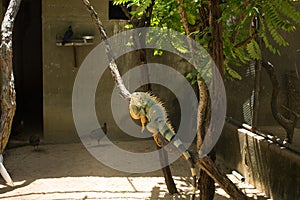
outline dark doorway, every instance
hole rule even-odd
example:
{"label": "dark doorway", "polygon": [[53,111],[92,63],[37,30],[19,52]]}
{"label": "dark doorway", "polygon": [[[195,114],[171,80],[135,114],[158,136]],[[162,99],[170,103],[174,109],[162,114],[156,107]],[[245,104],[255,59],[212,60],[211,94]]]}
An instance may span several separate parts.
{"label": "dark doorway", "polygon": [[15,77],[15,82],[17,98],[17,107],[12,129],[12,137],[22,137],[37,133],[41,134],[43,129],[43,100],[42,57],[42,33],[41,10],[41,0],[22,0],[19,11],[16,18],[13,35],[13,65]]}

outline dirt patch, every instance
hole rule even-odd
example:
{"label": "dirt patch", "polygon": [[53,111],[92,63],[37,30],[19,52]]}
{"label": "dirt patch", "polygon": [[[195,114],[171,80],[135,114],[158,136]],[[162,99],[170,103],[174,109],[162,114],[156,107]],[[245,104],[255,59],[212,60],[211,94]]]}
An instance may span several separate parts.
{"label": "dirt patch", "polygon": [[[0,199],[12,200],[17,199],[27,200],[41,199],[45,200],[50,199],[113,199],[148,199],[152,200],[157,199],[189,199],[189,195],[192,189],[189,168],[185,161],[180,159],[171,165],[172,173],[180,194],[176,195],[169,195],[160,170],[152,172],[140,174],[120,172],[104,165],[92,156],[80,142],[73,144],[41,145],[39,151],[35,152],[31,146],[26,146],[10,149],[5,153],[5,165],[15,183],[15,187],[7,186],[4,181],[0,178]],[[152,141],[147,140],[143,142],[125,141],[117,142],[122,146],[132,147],[140,151],[144,149],[150,150],[154,148]],[[219,200],[228,198],[222,189],[217,188],[217,194],[215,199]],[[254,188],[248,185],[243,187],[252,189],[251,195],[262,196],[258,191],[253,192]],[[243,184],[237,181],[236,184]]]}

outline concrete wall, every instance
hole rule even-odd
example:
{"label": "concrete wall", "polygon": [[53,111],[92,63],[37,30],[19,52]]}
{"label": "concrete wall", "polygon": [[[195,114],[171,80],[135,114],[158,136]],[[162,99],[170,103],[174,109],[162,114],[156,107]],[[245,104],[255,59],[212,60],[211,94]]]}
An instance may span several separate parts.
{"label": "concrete wall", "polygon": [[[78,137],[75,128],[72,113],[72,92],[75,78],[82,62],[91,51],[101,42],[99,34],[91,20],[89,15],[81,1],[65,0],[67,1],[55,0],[44,0],[42,4],[43,50],[43,78],[44,134],[45,139],[49,142],[69,142],[78,141]],[[96,104],[95,109],[97,113],[98,120],[101,125],[105,122],[108,124],[109,137],[121,139],[133,139],[121,131],[118,127],[112,115],[111,102],[111,96],[114,85],[110,72],[107,68],[98,84],[95,100]],[[77,59],[77,68],[74,64],[74,56],[72,47],[62,47],[56,45],[56,36],[61,37],[67,29],[71,24],[75,37],[81,36],[87,34],[95,35],[94,45],[88,46],[76,47]],[[109,37],[125,29],[124,26],[127,22],[123,20],[108,20],[108,0],[102,0],[100,1],[91,1],[101,20]],[[171,120],[175,122],[175,128],[180,122],[180,115],[176,114],[180,108],[173,93],[167,89],[157,85],[152,88],[154,93],[156,94],[164,101],[167,108],[170,112]],[[187,74],[190,69],[182,59],[166,53],[161,57],[154,57],[152,52],[148,52],[148,61],[151,62],[165,64],[173,67],[183,74]],[[121,75],[125,73],[130,69],[137,65],[137,55],[134,53],[130,53],[120,57],[117,61]],[[130,77],[130,79],[136,79],[139,77]],[[131,91],[131,85],[127,86]],[[166,80],[171,77],[166,76]]]}
{"label": "concrete wall", "polygon": [[274,200],[281,200],[298,199],[300,194],[300,155],[293,152],[268,141],[263,138],[252,133],[244,129],[239,129],[231,124],[226,124],[222,135],[217,145],[218,159],[221,159],[229,169],[238,171],[245,177],[246,181],[251,183],[257,188],[263,191]]}
{"label": "concrete wall", "polygon": [[[81,1],[65,0],[67,1],[53,0],[44,0],[42,3],[43,51],[43,87],[44,93],[43,97],[44,101],[44,135],[46,139],[57,141],[76,141],[78,140],[74,125],[72,114],[72,91],[75,78],[80,65],[85,57],[100,41],[97,30],[96,30],[86,9]],[[73,47],[60,47],[56,45],[56,37],[62,37],[69,25],[71,25],[74,33],[73,37],[79,37],[83,35],[95,35],[95,44],[91,46],[76,47],[77,61],[77,66],[75,66]],[[114,27],[118,22],[112,21],[108,21],[108,1],[104,0],[99,1],[92,1],[93,4],[104,24],[107,29],[108,34],[111,35]]]}
{"label": "concrete wall", "polygon": [[[227,116],[231,117],[240,121],[249,123],[252,113],[253,98],[254,78],[254,69],[249,66],[235,67],[235,69],[242,75],[243,79],[240,81],[236,80],[236,81],[225,80],[225,84],[228,101],[227,110]],[[299,49],[300,43],[300,26],[296,26],[296,31],[289,33],[284,33],[283,37],[289,42],[289,46],[285,47],[278,47],[282,55],[276,55],[265,49],[262,52],[263,60],[270,61],[274,65],[276,74],[280,82],[282,91],[279,96],[279,103],[282,104],[287,105],[288,101],[287,74],[288,72],[296,76],[296,72],[300,73],[300,53]],[[272,92],[272,88],[270,80],[264,68],[261,71],[259,100],[258,119],[258,128],[264,129],[269,126],[279,126],[275,120],[271,112],[271,104],[270,106]],[[300,10],[300,5],[299,3],[295,6]],[[280,108],[281,112],[285,112],[284,108]],[[297,109],[296,106],[291,106],[292,109]],[[299,89],[299,85],[294,86]],[[300,112],[299,107],[298,108],[297,112]],[[299,122],[297,127],[300,127]]]}
{"label": "concrete wall", "polygon": [[[216,147],[218,158],[222,160],[231,170],[236,170],[245,176],[247,181],[268,194],[272,199],[277,200],[298,199],[300,194],[300,155],[278,146],[255,135],[248,131],[241,129],[226,122],[221,136]],[[227,116],[242,122],[251,123],[253,99],[254,77],[254,70],[249,66],[235,68],[244,78],[240,81],[233,81],[225,80],[225,84],[228,102],[227,109]],[[274,55],[264,48],[263,53],[263,59],[269,61],[274,65],[277,76],[280,82],[282,91],[279,97],[280,104],[286,104],[288,102],[287,81],[286,73],[291,73],[295,75],[296,71],[300,72],[300,53],[299,49],[300,45],[300,26],[297,26],[297,31],[290,33],[285,33],[284,37],[290,44],[289,46],[280,48],[281,55]],[[270,104],[272,92],[272,87],[268,76],[263,68],[261,72],[258,117],[258,129],[267,131],[283,139],[286,136],[284,131],[273,118]],[[297,128],[294,137],[294,145],[300,147],[300,133]],[[299,112],[300,109],[291,104],[292,109]],[[296,4],[300,11],[300,3]],[[295,86],[299,92],[299,84]]]}
{"label": "concrete wall", "polygon": [[[287,103],[288,99],[287,98],[288,94],[287,79],[287,74],[289,73],[297,76],[296,73],[300,74],[300,27],[299,24],[296,28],[296,31],[289,33],[284,32],[283,36],[288,42],[290,46],[284,47],[279,47],[281,55],[275,55],[271,53],[271,52],[267,50],[263,50],[263,60],[269,60],[274,65],[277,76],[283,90],[280,95],[281,99],[281,103]],[[269,78],[265,70],[263,68],[262,73],[261,82],[260,101],[260,105],[259,109],[262,114],[259,117],[259,125],[264,126],[273,125],[277,123],[273,119],[270,109],[270,106],[265,105],[270,105],[271,91],[271,87]],[[300,112],[300,107],[298,107],[291,105],[291,108]],[[295,3],[295,5],[300,12],[300,3]],[[299,85],[297,85],[296,88],[299,88]],[[298,84],[299,84],[299,76],[298,78]],[[281,108],[284,113],[285,110]],[[298,128],[300,125],[298,122]],[[298,93],[298,98],[300,94]]]}

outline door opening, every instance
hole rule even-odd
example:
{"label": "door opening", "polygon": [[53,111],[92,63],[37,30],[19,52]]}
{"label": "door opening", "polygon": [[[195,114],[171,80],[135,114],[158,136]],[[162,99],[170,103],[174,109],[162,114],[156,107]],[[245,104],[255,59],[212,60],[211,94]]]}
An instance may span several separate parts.
{"label": "door opening", "polygon": [[29,135],[34,134],[38,134],[42,135],[43,127],[43,90],[42,67],[42,33],[41,10],[41,0],[22,0],[19,11],[15,20],[13,36],[13,66],[15,78],[15,82],[17,101],[17,107],[13,123],[11,137],[24,138],[28,138]]}

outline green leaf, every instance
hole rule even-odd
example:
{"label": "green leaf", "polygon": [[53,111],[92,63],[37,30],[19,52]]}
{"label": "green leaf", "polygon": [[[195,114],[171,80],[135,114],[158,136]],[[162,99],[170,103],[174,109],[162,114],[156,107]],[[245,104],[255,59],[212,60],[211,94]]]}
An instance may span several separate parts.
{"label": "green leaf", "polygon": [[194,71],[189,73],[186,75],[186,78],[191,79],[195,79],[193,78],[197,77],[198,73],[198,71]]}
{"label": "green leaf", "polygon": [[262,58],[261,53],[260,47],[259,46],[257,42],[253,39],[252,39],[250,43],[247,44],[247,47],[246,47],[249,54],[252,59],[255,59],[260,60]]}
{"label": "green leaf", "polygon": [[156,56],[161,56],[163,53],[163,51],[158,49],[155,49],[153,55]]}
{"label": "green leaf", "polygon": [[242,76],[237,72],[231,68],[230,67],[226,67],[225,71],[231,78],[239,80],[242,80]]}

